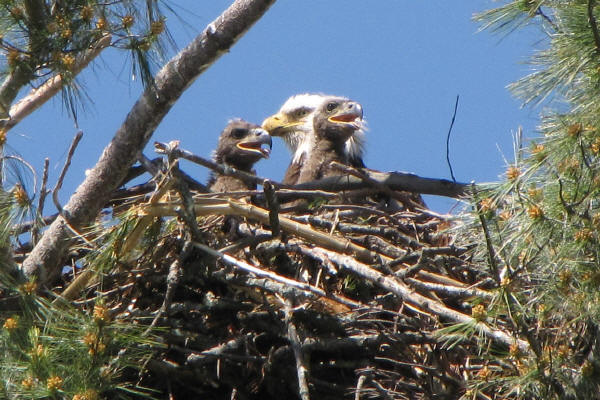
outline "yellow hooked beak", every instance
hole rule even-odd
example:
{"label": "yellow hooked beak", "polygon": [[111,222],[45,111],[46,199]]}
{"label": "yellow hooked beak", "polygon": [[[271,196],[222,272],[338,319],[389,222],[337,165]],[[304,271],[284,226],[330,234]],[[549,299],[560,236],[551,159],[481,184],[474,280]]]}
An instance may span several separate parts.
{"label": "yellow hooked beak", "polygon": [[266,130],[272,136],[282,136],[293,128],[304,123],[304,121],[290,120],[288,116],[281,113],[277,113],[265,119],[262,124],[262,128]]}

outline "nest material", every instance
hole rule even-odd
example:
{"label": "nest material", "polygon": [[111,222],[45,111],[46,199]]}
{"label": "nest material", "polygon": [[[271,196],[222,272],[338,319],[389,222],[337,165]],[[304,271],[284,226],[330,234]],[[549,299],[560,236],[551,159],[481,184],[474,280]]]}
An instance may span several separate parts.
{"label": "nest material", "polygon": [[[469,265],[467,248],[456,246],[446,230],[451,224],[443,217],[416,205],[414,196],[396,193],[395,198],[380,194],[349,196],[338,194],[337,204],[320,204],[302,213],[277,213],[276,194],[267,184],[269,202],[262,208],[234,194],[196,195],[192,201],[165,200],[164,190],[150,202],[120,206],[124,210],[137,209],[137,225],[120,247],[135,255],[128,264],[136,265],[129,271],[116,271],[103,277],[102,286],[118,317],[147,324],[150,319],[169,348],[147,363],[143,384],[176,398],[233,399],[343,399],[394,399],[459,398],[465,393],[468,378],[483,368],[476,337],[458,339],[450,351],[438,330],[448,324],[473,322],[470,299],[489,299],[490,278]],[[504,350],[516,342],[505,332],[495,331],[480,323],[483,334]],[[162,232],[142,239],[139,232]]]}

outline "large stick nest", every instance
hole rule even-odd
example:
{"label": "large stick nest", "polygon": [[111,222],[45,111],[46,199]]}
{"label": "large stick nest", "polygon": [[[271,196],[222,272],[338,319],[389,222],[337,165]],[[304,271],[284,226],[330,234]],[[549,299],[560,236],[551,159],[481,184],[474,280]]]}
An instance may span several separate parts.
{"label": "large stick nest", "polygon": [[[206,194],[189,191],[180,172],[175,168],[161,179],[153,193],[134,196],[113,204],[114,217],[121,223],[104,228],[103,237],[113,262],[98,275],[84,272],[72,281],[66,276],[64,295],[69,300],[101,296],[116,318],[151,326],[167,345],[145,364],[141,384],[179,399],[190,398],[218,399],[349,398],[358,399],[381,398],[394,399],[459,398],[466,392],[468,378],[489,368],[478,352],[484,340],[500,351],[516,345],[526,352],[528,346],[505,332],[489,328],[473,311],[472,306],[493,296],[486,290],[495,285],[490,276],[469,264],[469,246],[454,244],[449,217],[436,214],[421,204],[420,196],[377,187],[362,191],[340,192],[277,190],[267,182],[262,192]],[[479,335],[464,337],[440,334],[440,329],[457,323],[474,325]]]}

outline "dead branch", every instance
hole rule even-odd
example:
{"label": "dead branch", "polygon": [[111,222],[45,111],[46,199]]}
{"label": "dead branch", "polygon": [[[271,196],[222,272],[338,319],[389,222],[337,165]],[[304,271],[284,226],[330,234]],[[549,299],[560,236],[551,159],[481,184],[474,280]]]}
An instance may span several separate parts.
{"label": "dead branch", "polygon": [[57,209],[59,213],[65,220],[69,217],[64,214],[63,209],[59,201],[58,196],[58,192],[61,188],[75,151],[83,135],[83,131],[78,131],[73,139],[69,149],[65,163],[54,188],[52,197],[54,204]]}
{"label": "dead branch", "polygon": [[302,400],[310,400],[308,384],[308,367],[303,352],[302,345],[297,328],[292,318],[293,308],[291,300],[287,299],[284,302],[285,323],[287,326],[287,336],[290,341],[296,362],[296,367],[299,393]]}
{"label": "dead branch", "polygon": [[[184,49],[164,66],[155,78],[155,84],[147,88],[133,107],[126,119],[102,154],[99,160],[64,208],[69,215],[71,224],[77,227],[85,226],[92,221],[120,183],[159,123],[187,87],[233,45],[267,10],[275,0],[237,0]],[[22,265],[22,270],[26,277],[37,276],[42,283],[54,278],[60,271],[60,262],[74,237],[60,217],[50,226]]]}
{"label": "dead branch", "polygon": [[[468,184],[456,183],[443,179],[439,179],[423,178],[413,174],[400,172],[381,172],[372,170],[362,169],[365,174],[371,181],[397,191],[403,191],[457,198],[468,195]],[[294,186],[295,189],[318,189],[333,192],[355,190],[370,186],[361,179],[353,176],[348,176],[347,175],[330,177],[317,181],[309,182]]]}
{"label": "dead branch", "polygon": [[44,163],[43,173],[36,211],[36,216],[34,222],[32,226],[32,243],[37,243],[39,239],[40,223],[48,224],[44,220],[43,216],[43,212],[46,198],[48,193],[47,187],[49,164],[49,158],[45,158]]}
{"label": "dead branch", "polygon": [[[335,262],[340,266],[358,275],[395,294],[400,297],[405,301],[423,310],[458,323],[465,323],[474,321],[472,317],[451,309],[440,303],[415,292],[403,283],[392,277],[386,276],[375,270],[367,265],[360,262],[351,257],[328,251],[328,255],[329,259]],[[513,337],[505,332],[493,329],[484,323],[479,323],[482,331],[488,336],[494,340],[507,346],[516,345],[524,352],[529,352],[529,345],[526,341]]]}
{"label": "dead branch", "polygon": [[[271,180],[272,185],[280,189],[317,190],[333,193],[364,189],[377,188],[387,193],[391,191],[404,191],[423,194],[429,194],[456,198],[467,195],[466,189],[468,185],[441,179],[423,178],[413,174],[398,172],[383,172],[367,169],[359,169],[355,171],[360,176],[346,175],[337,176],[293,186],[285,185]],[[208,168],[221,174],[234,176],[254,184],[261,184],[266,179],[224,165],[218,164],[185,150],[177,148],[170,151],[175,158],[183,158]],[[162,152],[166,144],[157,141],[154,146]]]}
{"label": "dead branch", "polygon": [[493,300],[494,295],[486,291],[473,288],[460,288],[455,286],[426,282],[411,278],[406,278],[406,282],[419,289],[427,291],[431,291],[450,297],[455,297],[465,299],[473,297],[488,300]]}

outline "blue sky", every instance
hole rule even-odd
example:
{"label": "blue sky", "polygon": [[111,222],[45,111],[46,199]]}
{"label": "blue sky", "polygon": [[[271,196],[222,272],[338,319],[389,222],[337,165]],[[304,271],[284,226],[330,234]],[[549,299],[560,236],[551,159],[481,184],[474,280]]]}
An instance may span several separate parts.
{"label": "blue sky", "polygon": [[[322,0],[279,0],[240,41],[189,88],[157,129],[152,141],[180,140],[182,147],[202,156],[209,156],[220,132],[230,118],[239,117],[258,123],[271,114],[291,95],[306,92],[319,92],[347,96],[361,103],[369,126],[366,160],[367,167],[386,171],[399,170],[435,178],[450,178],[446,162],[445,143],[456,95],[460,95],[460,103],[451,141],[451,159],[457,180],[483,182],[497,180],[506,168],[504,158],[512,159],[512,133],[522,124],[527,137],[534,137],[539,109],[520,109],[520,103],[511,96],[505,86],[529,72],[529,67],[523,63],[534,50],[544,45],[537,30],[531,29],[504,37],[485,32],[477,33],[478,25],[471,20],[472,14],[499,4],[485,0],[458,1],[432,0],[425,2],[406,1]],[[82,74],[80,81],[90,99],[79,115],[79,125],[84,134],[59,197],[64,204],[84,177],[85,170],[92,167],[141,92],[141,83],[131,81],[130,68],[124,53],[107,49],[99,62]],[[50,187],[54,186],[76,128],[58,97],[9,132],[8,143],[41,173],[44,157],[50,157]],[[170,2],[188,26],[169,13],[166,22],[181,48],[229,5],[230,1],[181,0]],[[271,158],[256,165],[260,175],[280,181],[291,158],[280,140],[275,139]],[[435,211],[447,212],[455,201],[429,197],[428,202]],[[202,182],[206,180],[209,171],[183,162],[181,167]],[[154,158],[151,143],[145,154]]]}

